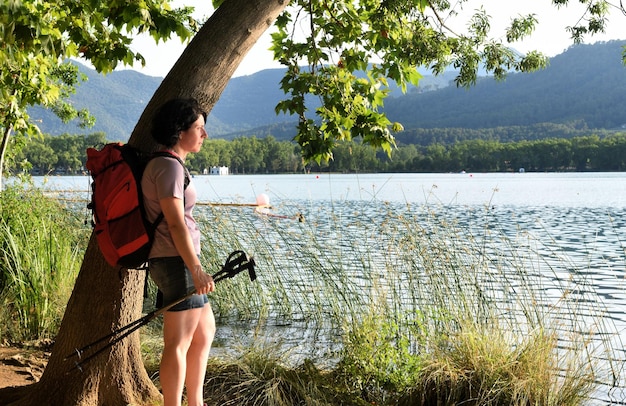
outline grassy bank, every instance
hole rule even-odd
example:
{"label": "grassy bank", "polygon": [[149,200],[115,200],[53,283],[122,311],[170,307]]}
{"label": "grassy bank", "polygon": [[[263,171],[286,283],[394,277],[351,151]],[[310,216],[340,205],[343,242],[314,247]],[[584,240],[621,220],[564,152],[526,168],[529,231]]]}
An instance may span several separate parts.
{"label": "grassy bank", "polygon": [[76,212],[67,210],[65,206],[44,196],[41,190],[30,188],[26,191],[25,184],[6,188],[0,195],[0,303],[3,310],[0,314],[0,342],[13,342],[54,338],[59,326],[77,274],[81,263],[88,236],[86,228]]}
{"label": "grassy bank", "polygon": [[[210,299],[222,327],[244,326],[226,342],[216,342],[206,385],[207,402],[214,404],[297,405],[366,405],[465,404],[488,405],[581,405],[610,372],[597,359],[610,358],[611,343],[590,339],[589,332],[608,328],[600,318],[601,305],[572,299],[570,284],[548,273],[556,271],[541,257],[546,247],[523,233],[511,237],[490,220],[488,210],[473,213],[482,225],[476,229],[428,207],[394,207],[384,204],[345,204],[307,209],[304,222],[296,221],[290,212],[285,219],[256,214],[249,208],[201,207],[197,215],[204,234],[203,259],[207,269],[217,271],[230,252],[238,248],[254,255],[259,279],[253,283],[242,275],[220,284]],[[3,309],[0,340],[15,341],[54,337],[90,231],[75,214],[34,191],[8,190],[1,195],[0,298]],[[158,384],[159,321],[141,330],[146,366]],[[293,333],[302,333],[302,339],[295,339]]]}

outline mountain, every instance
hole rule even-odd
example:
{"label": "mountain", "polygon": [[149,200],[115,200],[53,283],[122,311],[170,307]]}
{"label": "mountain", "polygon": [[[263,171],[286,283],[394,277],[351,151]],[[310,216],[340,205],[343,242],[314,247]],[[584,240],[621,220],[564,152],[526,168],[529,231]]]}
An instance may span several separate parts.
{"label": "mountain", "polygon": [[619,128],[626,124],[626,68],[622,62],[622,47],[626,45],[626,41],[613,41],[605,43],[572,46],[565,52],[550,59],[549,68],[531,73],[512,73],[504,81],[498,82],[490,78],[482,78],[476,86],[468,89],[451,86],[435,92],[409,95],[388,100],[385,104],[385,111],[391,120],[402,122],[405,128],[490,128],[502,126],[524,126],[547,122],[562,124],[577,122],[591,129],[608,129]]}
{"label": "mountain", "polygon": [[79,108],[88,108],[92,115],[96,116],[96,125],[88,129],[82,129],[72,123],[65,124],[51,112],[36,106],[28,110],[32,120],[39,120],[39,126],[42,132],[57,135],[65,133],[74,134],[100,132],[106,133],[109,139],[114,140],[126,141],[151,97],[163,79],[149,76],[131,70],[115,71],[105,76],[99,74],[95,71],[77,63],[81,72],[87,76],[87,80],[82,82],[77,88],[76,93],[70,99],[73,105]]}
{"label": "mountain", "polygon": [[[392,96],[386,101],[384,110],[391,120],[401,122],[407,130],[398,137],[406,142],[418,142],[434,132],[452,128],[481,131],[512,126],[523,137],[526,128],[535,128],[537,132],[546,131],[546,122],[553,125],[546,132],[553,135],[562,133],[561,129],[587,130],[592,129],[619,129],[626,124],[626,71],[621,58],[626,41],[610,41],[587,45],[575,45],[551,59],[547,69],[531,73],[511,73],[505,81],[498,82],[491,77],[481,77],[476,85],[468,89],[458,88],[452,83],[455,73],[447,72],[441,76],[424,76],[418,88],[411,88],[405,96],[393,89]],[[78,108],[87,107],[96,118],[96,126],[87,130],[63,124],[52,114],[40,108],[30,109],[31,117],[39,120],[42,131],[55,135],[65,133],[106,132],[108,139],[126,141],[145,106],[163,78],[147,76],[133,70],[122,70],[103,76],[84,66],[79,67],[90,78],[78,87],[71,99]],[[273,135],[278,139],[291,139],[294,135],[295,120],[289,116],[275,114],[274,106],[285,97],[279,85],[284,69],[269,69],[247,76],[232,78],[209,117],[207,127],[211,137],[231,139],[241,135]]]}
{"label": "mountain", "polygon": [[[64,133],[104,132],[110,140],[126,141],[131,133],[146,105],[164,78],[147,76],[132,70],[119,70],[104,76],[77,62],[72,62],[77,64],[81,73],[86,75],[87,79],[78,86],[76,92],[69,100],[78,108],[87,107],[96,118],[95,126],[87,130],[81,129],[73,123],[65,124],[52,113],[40,107],[31,108],[29,112],[32,118],[39,121],[41,130],[46,133],[57,135]],[[222,96],[208,118],[207,128],[212,137],[289,120],[284,116],[277,116],[274,111],[274,105],[285,96],[279,87],[279,82],[283,75],[283,69],[273,69],[259,72],[253,75],[231,79]]]}
{"label": "mountain", "polygon": [[[77,89],[76,93],[70,99],[77,108],[87,107],[96,118],[96,126],[87,130],[81,129],[73,123],[65,124],[52,113],[39,107],[30,108],[29,112],[32,118],[39,121],[41,130],[46,133],[57,135],[65,133],[104,132],[110,140],[126,141],[131,133],[146,105],[164,78],[147,76],[132,70],[119,70],[104,76],[78,62],[74,62],[87,78]],[[268,69],[249,75],[231,79],[218,102],[209,115],[207,125],[210,136],[232,138],[248,131],[257,132],[259,127],[264,137],[268,128],[283,128],[288,139],[293,137],[295,120],[283,114],[277,115],[274,109],[277,103],[286,97],[280,87],[280,82],[284,75],[284,69]],[[447,85],[453,74],[447,74],[440,77],[425,77],[421,88],[435,90]]]}

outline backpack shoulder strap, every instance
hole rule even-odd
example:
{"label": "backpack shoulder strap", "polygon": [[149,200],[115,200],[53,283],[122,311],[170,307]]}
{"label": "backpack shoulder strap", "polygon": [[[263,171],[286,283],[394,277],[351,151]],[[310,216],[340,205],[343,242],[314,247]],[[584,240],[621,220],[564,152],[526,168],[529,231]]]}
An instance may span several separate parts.
{"label": "backpack shoulder strap", "polygon": [[151,158],[158,157],[164,157],[176,159],[181,165],[183,167],[185,175],[184,184],[184,188],[186,189],[190,182],[189,174],[187,169],[183,161],[176,155],[168,151],[157,151],[153,153]]}

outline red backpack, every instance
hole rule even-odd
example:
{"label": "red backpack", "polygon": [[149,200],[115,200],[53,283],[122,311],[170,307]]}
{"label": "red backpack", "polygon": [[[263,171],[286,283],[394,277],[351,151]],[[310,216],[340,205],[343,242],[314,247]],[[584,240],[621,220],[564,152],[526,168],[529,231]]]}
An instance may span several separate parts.
{"label": "red backpack", "polygon": [[[92,211],[93,217],[92,222],[99,247],[105,259],[110,265],[133,269],[140,268],[147,262],[157,226],[163,218],[162,212],[153,223],[147,220],[141,188],[141,179],[147,162],[154,156],[166,156],[175,158],[184,166],[183,162],[173,154],[162,152],[148,155],[127,144],[108,143],[102,149],[88,148],[86,166],[93,178],[91,202],[87,205]],[[185,183],[186,188],[189,180],[186,176]]]}

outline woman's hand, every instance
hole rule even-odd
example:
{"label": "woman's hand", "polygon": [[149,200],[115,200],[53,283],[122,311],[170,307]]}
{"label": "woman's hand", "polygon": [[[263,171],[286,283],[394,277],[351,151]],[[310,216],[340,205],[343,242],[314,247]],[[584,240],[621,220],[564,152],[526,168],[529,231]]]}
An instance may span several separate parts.
{"label": "woman's hand", "polygon": [[196,290],[196,294],[206,294],[215,291],[215,283],[212,276],[208,274],[203,270],[201,265],[197,265],[193,267],[192,276]]}

